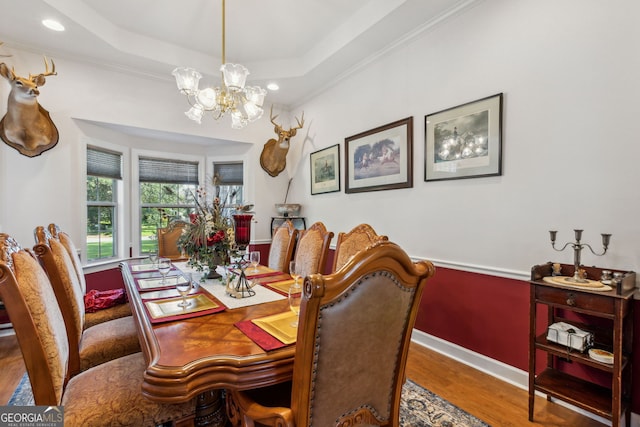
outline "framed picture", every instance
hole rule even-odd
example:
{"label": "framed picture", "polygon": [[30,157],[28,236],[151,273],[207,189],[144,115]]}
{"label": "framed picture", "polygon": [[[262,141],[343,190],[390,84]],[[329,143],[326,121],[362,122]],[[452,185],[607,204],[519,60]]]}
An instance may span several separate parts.
{"label": "framed picture", "polygon": [[495,95],[425,116],[425,181],[431,181],[492,176],[502,175],[502,92]]}
{"label": "framed picture", "polygon": [[310,158],[311,184],[311,195],[334,192],[340,191],[340,169],[339,144],[311,153]]}
{"label": "framed picture", "polygon": [[413,159],[412,148],[413,116],[349,137],[345,139],[345,193],[353,193],[413,187],[412,166]]}

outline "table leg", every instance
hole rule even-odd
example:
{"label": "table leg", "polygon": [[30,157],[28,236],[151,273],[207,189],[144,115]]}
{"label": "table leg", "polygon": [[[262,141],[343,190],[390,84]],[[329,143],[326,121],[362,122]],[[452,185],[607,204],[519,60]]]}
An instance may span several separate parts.
{"label": "table leg", "polygon": [[206,426],[217,427],[225,427],[228,423],[222,390],[216,389],[199,394],[196,401],[195,426],[200,427]]}

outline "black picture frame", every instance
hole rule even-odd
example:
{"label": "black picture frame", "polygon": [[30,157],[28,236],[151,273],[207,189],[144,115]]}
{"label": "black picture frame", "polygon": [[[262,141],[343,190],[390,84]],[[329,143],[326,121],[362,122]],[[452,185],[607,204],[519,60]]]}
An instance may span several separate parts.
{"label": "black picture frame", "polygon": [[503,94],[500,93],[425,116],[425,181],[432,181],[497,176],[502,175],[502,116]]}
{"label": "black picture frame", "polygon": [[312,195],[328,193],[340,191],[340,158],[339,143],[332,146],[319,150],[310,154],[311,193]]}
{"label": "black picture frame", "polygon": [[345,193],[352,193],[407,188],[413,187],[413,117],[408,117],[385,125],[345,138]]}

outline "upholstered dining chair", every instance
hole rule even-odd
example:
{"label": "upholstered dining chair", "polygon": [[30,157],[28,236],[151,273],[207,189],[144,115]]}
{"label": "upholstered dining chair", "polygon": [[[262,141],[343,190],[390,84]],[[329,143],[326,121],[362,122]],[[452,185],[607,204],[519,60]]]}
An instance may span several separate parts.
{"label": "upholstered dining chair", "polygon": [[268,261],[268,267],[272,269],[288,273],[289,271],[289,262],[291,261],[296,242],[298,231],[290,220],[286,220],[284,223],[274,230],[273,236],[269,252]]}
{"label": "upholstered dining chair", "polygon": [[326,230],[325,225],[321,222],[316,222],[307,229],[299,232],[294,257],[298,274],[302,277],[312,274],[323,273],[328,255],[330,243],[335,233]]}
{"label": "upholstered dining chair", "polygon": [[136,327],[132,316],[123,317],[100,323],[84,330],[84,294],[68,253],[62,244],[51,236],[47,229],[39,225],[35,230],[36,244],[33,249],[44,268],[52,286],[63,317],[69,342],[69,371],[71,376],[104,362],[140,351],[140,346]]}
{"label": "upholstered dining chair", "polygon": [[[79,255],[76,247],[73,241],[68,234],[60,229],[55,223],[50,223],[48,229],[54,239],[58,240],[62,244],[69,254],[83,294],[86,294],[87,287],[84,273]],[[111,307],[92,312],[85,312],[83,329],[86,329],[97,324],[110,320],[131,315],[131,310],[128,301],[124,303],[115,305]]]}
{"label": "upholstered dining chair", "polygon": [[348,232],[342,232],[338,233],[334,255],[333,266],[332,271],[335,272],[342,268],[355,254],[373,244],[382,241],[387,241],[389,237],[382,235],[378,235],[370,225],[366,224],[360,224]]}
{"label": "upholstered dining chair", "polygon": [[70,378],[68,365],[70,352],[64,321],[48,277],[32,252],[23,248],[10,236],[0,232],[0,297],[6,302],[8,315],[13,325],[20,346],[31,385],[36,405],[53,406],[64,406],[64,423],[70,426],[105,426],[110,425],[153,426],[172,421],[181,426],[192,425],[195,408],[195,399],[179,404],[159,404],[145,398],[141,392],[144,370],[146,366],[144,358],[139,352],[97,366]]}
{"label": "upholstered dining chair", "polygon": [[180,249],[177,243],[186,225],[186,223],[179,221],[174,221],[166,227],[161,227],[157,228],[158,256],[168,258],[174,261],[184,261],[188,259]]}
{"label": "upholstered dining chair", "polygon": [[272,426],[350,426],[360,424],[386,426],[398,426],[400,401],[411,334],[425,284],[436,270],[430,261],[413,262],[399,246],[391,242],[381,241],[358,253],[339,272],[328,275],[310,275],[305,278],[297,337],[292,381],[274,386],[244,391],[230,390],[227,395],[227,410],[233,426],[252,426],[256,423]]}

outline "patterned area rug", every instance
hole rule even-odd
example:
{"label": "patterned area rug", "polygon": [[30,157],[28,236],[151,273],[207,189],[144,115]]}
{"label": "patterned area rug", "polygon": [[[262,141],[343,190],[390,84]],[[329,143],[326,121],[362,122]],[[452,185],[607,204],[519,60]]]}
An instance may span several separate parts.
{"label": "patterned area rug", "polygon": [[[403,386],[400,422],[401,427],[489,427],[489,425],[460,409],[426,389],[409,380]],[[28,378],[25,374],[8,403],[15,406],[29,406],[34,405],[33,396]]]}
{"label": "patterned area rug", "polygon": [[401,400],[400,423],[401,427],[489,427],[489,425],[480,420],[410,380],[407,380],[403,386],[403,391]]}

